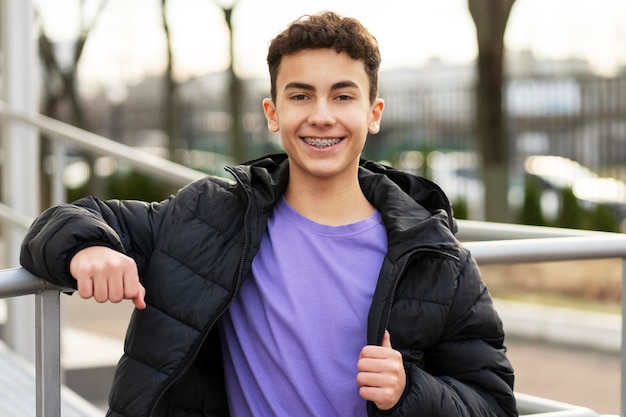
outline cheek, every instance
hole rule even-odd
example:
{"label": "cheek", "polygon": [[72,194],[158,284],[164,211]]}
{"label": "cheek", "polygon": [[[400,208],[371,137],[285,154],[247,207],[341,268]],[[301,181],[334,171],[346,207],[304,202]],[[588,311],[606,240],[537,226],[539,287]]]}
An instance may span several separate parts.
{"label": "cheek", "polygon": [[369,115],[362,112],[354,112],[350,114],[346,120],[350,120],[351,121],[350,125],[353,132],[357,132],[360,131],[364,133],[362,134],[367,134],[371,127],[372,123],[372,119]]}
{"label": "cheek", "polygon": [[281,131],[293,133],[307,118],[300,112],[290,109],[288,110],[283,110],[280,115],[280,117],[277,117],[277,125]]}

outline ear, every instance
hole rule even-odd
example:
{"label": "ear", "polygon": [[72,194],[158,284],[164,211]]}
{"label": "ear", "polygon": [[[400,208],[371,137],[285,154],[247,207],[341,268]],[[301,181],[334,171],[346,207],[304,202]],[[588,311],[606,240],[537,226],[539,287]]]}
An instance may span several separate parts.
{"label": "ear", "polygon": [[273,133],[278,132],[279,128],[277,112],[276,111],[276,107],[273,101],[269,98],[265,98],[263,101],[263,107],[265,116],[267,120],[268,126],[269,131]]}
{"label": "ear", "polygon": [[370,134],[377,134],[380,129],[380,124],[384,108],[384,102],[381,98],[377,98],[372,106],[368,130]]}

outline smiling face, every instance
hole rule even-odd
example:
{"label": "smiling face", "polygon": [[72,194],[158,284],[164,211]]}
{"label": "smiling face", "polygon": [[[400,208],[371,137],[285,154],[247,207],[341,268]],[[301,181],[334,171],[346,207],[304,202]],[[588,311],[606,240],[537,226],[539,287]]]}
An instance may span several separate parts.
{"label": "smiling face", "polygon": [[282,58],[276,81],[276,101],[266,99],[263,104],[269,128],[273,132],[279,132],[283,147],[290,159],[290,187],[294,181],[311,181],[335,179],[357,181],[358,162],[368,133],[374,134],[378,132],[384,104],[380,98],[370,102],[369,95],[369,80],[362,61],[352,59],[345,52],[338,53],[332,49],[306,49]]}

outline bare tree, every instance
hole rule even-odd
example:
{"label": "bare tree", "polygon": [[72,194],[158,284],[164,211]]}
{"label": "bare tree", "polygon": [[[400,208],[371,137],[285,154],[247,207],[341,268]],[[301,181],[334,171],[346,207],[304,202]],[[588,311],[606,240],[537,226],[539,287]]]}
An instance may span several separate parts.
{"label": "bare tree", "polygon": [[163,129],[168,139],[168,149],[170,159],[176,160],[176,150],[181,147],[180,138],[177,121],[178,101],[178,85],[174,77],[174,66],[173,49],[171,39],[171,33],[166,11],[168,0],[161,0],[161,14],[166,43],[167,62],[164,80],[164,96],[163,115],[162,119],[164,124]]}
{"label": "bare tree", "polygon": [[232,2],[230,6],[223,6],[218,0],[213,1],[220,7],[224,14],[224,18],[228,28],[229,42],[229,55],[230,61],[228,69],[229,79],[229,112],[232,120],[231,131],[231,156],[237,162],[242,162],[247,158],[246,145],[243,136],[241,103],[242,99],[242,82],[235,72],[234,67],[235,56],[234,53],[234,43],[232,17],[233,12],[238,2],[237,0]]}
{"label": "bare tree", "polygon": [[[34,10],[35,18],[38,24],[39,34],[39,55],[43,65],[43,94],[41,112],[51,117],[62,120],[84,129],[88,128],[78,90],[78,67],[83,54],[84,48],[89,36],[96,24],[107,2],[103,0],[98,3],[95,13],[88,20],[85,16],[84,11],[85,1],[81,0],[79,4],[79,28],[77,36],[65,46],[71,49],[69,62],[62,62],[57,46],[47,33],[45,22],[38,10]],[[89,187],[89,194],[101,194],[98,181],[91,171]],[[93,156],[85,155],[86,159],[93,172]],[[41,200],[44,207],[50,199],[50,195],[42,195]],[[44,136],[41,150],[46,153],[46,141]],[[49,193],[48,187],[42,187],[42,193]]]}
{"label": "bare tree", "polygon": [[[231,131],[231,155],[233,159],[240,162],[244,160],[246,156],[245,144],[243,140],[243,135],[241,121],[241,99],[242,85],[241,81],[234,71],[234,50],[232,14],[238,1],[231,2],[230,6],[222,5],[218,0],[213,1],[222,10],[229,33],[229,53],[230,63],[228,68],[229,82],[229,112],[232,120]],[[169,140],[168,148],[171,159],[175,159],[176,151],[180,146],[180,138],[177,121],[178,85],[174,77],[174,66],[173,49],[171,41],[171,33],[166,11],[169,0],[161,0],[161,14],[167,49],[167,64],[165,74],[165,92],[163,112],[164,130]]]}
{"label": "bare tree", "polygon": [[100,1],[95,13],[90,19],[86,19],[83,12],[84,6],[84,0],[80,0],[79,4],[80,10],[79,32],[74,40],[68,46],[72,51],[69,62],[61,62],[55,43],[47,34],[44,20],[39,12],[35,8],[35,17],[39,27],[39,54],[43,64],[44,74],[42,112],[52,117],[60,118],[59,105],[65,101],[69,109],[68,121],[78,127],[87,128],[78,91],[78,67],[88,38],[106,4],[106,0]]}
{"label": "bare tree", "polygon": [[478,75],[476,94],[476,121],[475,125],[478,148],[482,158],[482,169],[485,188],[485,217],[486,221],[507,222],[512,221],[508,204],[509,158],[509,144],[503,107],[504,64],[504,36],[509,16],[515,0],[468,0],[469,10],[475,23],[477,33],[478,53],[477,65]]}

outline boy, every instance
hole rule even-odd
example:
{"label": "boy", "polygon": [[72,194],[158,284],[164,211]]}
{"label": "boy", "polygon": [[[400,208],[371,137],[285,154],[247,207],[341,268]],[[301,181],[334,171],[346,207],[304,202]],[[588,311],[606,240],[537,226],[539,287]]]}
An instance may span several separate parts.
{"label": "boy", "polygon": [[358,21],[328,12],[297,20],[271,42],[268,55],[272,97],[262,102],[270,131],[279,132],[286,155],[273,155],[229,169],[236,182],[210,177],[191,184],[161,203],[84,199],[47,210],[33,225],[23,244],[22,263],[27,269],[57,284],[77,287],[80,296],[101,302],[133,299],[135,307],[112,389],[108,416],[466,416],[517,416],[513,390],[513,371],[505,355],[503,328],[474,262],[454,237],[455,226],[448,200],[436,184],[359,158],[368,133],[377,134],[384,106],[376,91],[380,56],[376,41]]}

